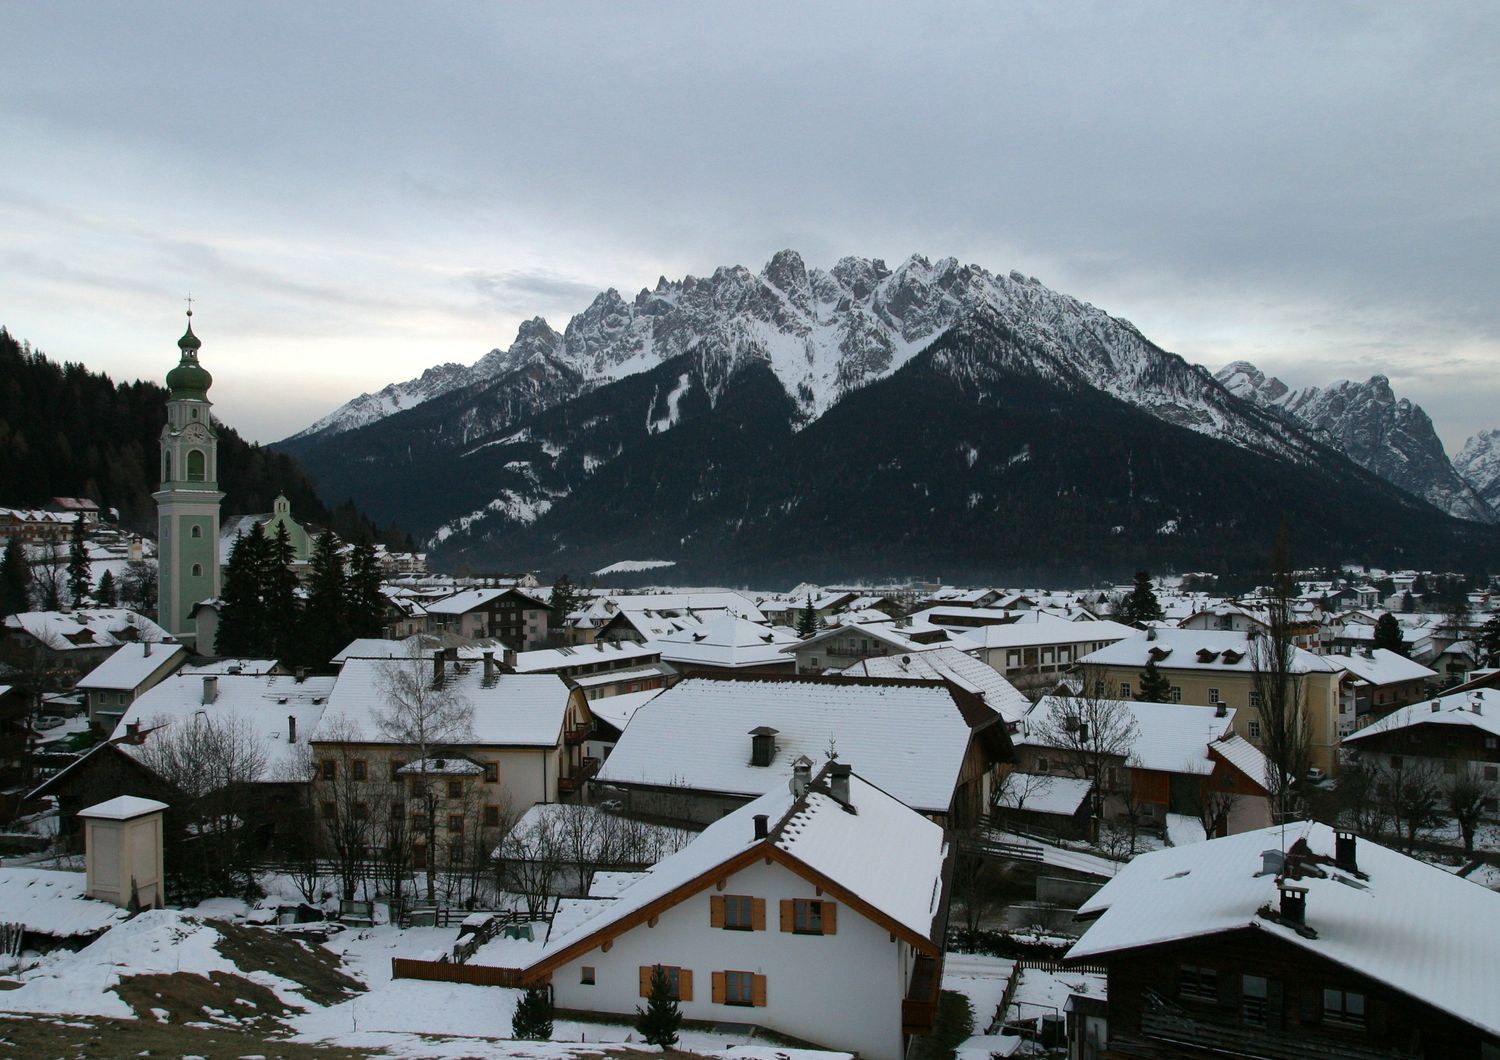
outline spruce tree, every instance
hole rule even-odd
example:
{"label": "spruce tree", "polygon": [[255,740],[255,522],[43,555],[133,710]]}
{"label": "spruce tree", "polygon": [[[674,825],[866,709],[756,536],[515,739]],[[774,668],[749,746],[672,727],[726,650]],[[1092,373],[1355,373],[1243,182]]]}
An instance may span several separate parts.
{"label": "spruce tree", "polygon": [[72,527],[67,570],[67,583],[69,595],[74,608],[82,604],[91,587],[91,580],[85,533],[84,514],[79,512]]}
{"label": "spruce tree", "polygon": [[1487,666],[1493,666],[1500,665],[1500,613],[1496,613],[1490,617],[1480,629],[1477,639],[1479,648]]}
{"label": "spruce tree", "polygon": [[669,980],[662,966],[656,965],[652,970],[646,1008],[637,1007],[635,1027],[645,1042],[667,1049],[676,1045],[682,1016]]}
{"label": "spruce tree", "polygon": [[268,545],[260,523],[252,523],[250,529],[236,540],[222,572],[221,609],[216,642],[216,650],[223,656],[256,657],[267,653],[267,615],[263,593]]}
{"label": "spruce tree", "polygon": [[562,629],[565,625],[568,616],[580,606],[578,593],[568,574],[562,573],[554,582],[549,603],[551,611],[549,624],[552,629]]}
{"label": "spruce tree", "polygon": [[1149,622],[1160,621],[1163,617],[1163,611],[1153,589],[1149,572],[1142,570],[1135,573],[1133,590],[1121,603],[1115,616],[1118,621],[1124,624],[1141,626]]}
{"label": "spruce tree", "polygon": [[338,540],[332,531],[325,531],[316,541],[311,559],[306,603],[301,612],[301,634],[284,654],[294,663],[322,667],[327,666],[333,656],[349,642],[349,627],[347,579]]}
{"label": "spruce tree", "polygon": [[1402,655],[1406,655],[1406,647],[1400,625],[1393,615],[1387,612],[1381,615],[1374,626],[1373,647],[1378,649],[1383,648]]}
{"label": "spruce tree", "polygon": [[553,1005],[549,992],[542,988],[530,987],[518,1001],[512,1015],[512,1037],[516,1039],[544,1041],[551,1039],[553,1028]]}
{"label": "spruce tree", "polygon": [[297,557],[284,524],[278,524],[276,534],[267,540],[267,547],[260,574],[261,597],[264,603],[265,646],[256,654],[282,659],[298,657],[301,653],[298,642],[299,626],[298,579],[293,567]]}
{"label": "spruce tree", "polygon": [[810,638],[818,632],[819,624],[818,618],[810,595],[808,594],[804,608],[800,611],[796,629],[798,636],[804,639]]}
{"label": "spruce tree", "polygon": [[1164,703],[1169,701],[1172,686],[1169,678],[1161,673],[1154,659],[1148,659],[1145,670],[1140,675],[1140,690],[1134,697],[1135,701],[1157,703]]}
{"label": "spruce tree", "polygon": [[9,538],[0,562],[0,608],[6,616],[29,611],[31,575],[20,536]]}
{"label": "spruce tree", "polygon": [[118,595],[115,580],[111,570],[106,569],[101,575],[95,594],[96,599],[101,606],[108,607],[113,607],[117,605]]}
{"label": "spruce tree", "polygon": [[375,548],[368,537],[362,537],[351,550],[347,582],[347,632],[351,637],[374,638],[381,636],[384,626],[386,599],[381,590],[381,571]]}

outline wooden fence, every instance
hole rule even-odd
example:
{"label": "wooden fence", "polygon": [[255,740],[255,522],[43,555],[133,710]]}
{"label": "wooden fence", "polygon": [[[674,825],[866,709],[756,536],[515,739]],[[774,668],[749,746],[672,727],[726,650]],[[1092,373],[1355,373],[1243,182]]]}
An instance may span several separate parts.
{"label": "wooden fence", "polygon": [[443,982],[505,987],[521,987],[520,969],[470,965],[451,962],[446,957],[440,961],[430,961],[408,958],[392,958],[393,979],[416,979]]}

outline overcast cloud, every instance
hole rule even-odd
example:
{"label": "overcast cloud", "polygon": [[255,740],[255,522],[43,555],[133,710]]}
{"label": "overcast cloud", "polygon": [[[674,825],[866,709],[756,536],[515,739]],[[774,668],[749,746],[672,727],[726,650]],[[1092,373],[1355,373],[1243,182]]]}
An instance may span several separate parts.
{"label": "overcast cloud", "polygon": [[726,263],[758,267],[784,245],[825,266],[846,254],[956,256],[1002,272],[1015,268],[1130,319],[1155,341],[1213,369],[1242,357],[1298,386],[1381,373],[1429,410],[1450,450],[1479,428],[1500,426],[1500,122],[1500,6],[1492,4],[574,4],[133,4],[1,6],[0,121],[7,163],[0,171],[0,323],[54,355],[124,376],[160,377],[173,362],[184,293],[192,291],[219,414],[254,438],[276,440],[359,392],[509,343],[521,319],[544,314],[559,328],[602,287],[627,291]]}

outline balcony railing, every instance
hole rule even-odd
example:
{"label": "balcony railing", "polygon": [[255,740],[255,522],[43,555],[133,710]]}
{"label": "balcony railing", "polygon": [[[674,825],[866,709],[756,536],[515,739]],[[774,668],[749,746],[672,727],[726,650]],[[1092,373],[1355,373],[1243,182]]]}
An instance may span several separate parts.
{"label": "balcony railing", "polygon": [[592,728],[589,724],[574,726],[568,726],[564,733],[564,740],[566,744],[573,745],[584,743],[591,736]]}

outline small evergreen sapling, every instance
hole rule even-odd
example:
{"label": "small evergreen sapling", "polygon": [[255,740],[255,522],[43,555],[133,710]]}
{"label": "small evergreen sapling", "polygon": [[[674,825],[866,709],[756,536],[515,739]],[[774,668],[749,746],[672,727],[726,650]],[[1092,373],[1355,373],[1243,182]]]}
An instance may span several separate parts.
{"label": "small evergreen sapling", "polygon": [[512,1037],[516,1039],[543,1041],[550,1040],[553,1030],[553,1004],[550,993],[546,988],[529,987],[518,1002],[512,1016]]}
{"label": "small evergreen sapling", "polygon": [[1154,659],[1149,659],[1145,669],[1140,675],[1140,690],[1134,697],[1137,702],[1163,703],[1168,702],[1171,692],[1171,680],[1161,673]]}
{"label": "small evergreen sapling", "polygon": [[635,1027],[646,1043],[669,1049],[676,1045],[682,1016],[669,979],[662,966],[658,965],[653,967],[647,1004],[644,1010],[637,1006]]}
{"label": "small evergreen sapling", "polygon": [[806,598],[805,606],[800,611],[796,629],[799,637],[803,639],[808,639],[818,633],[819,621],[810,595]]}

